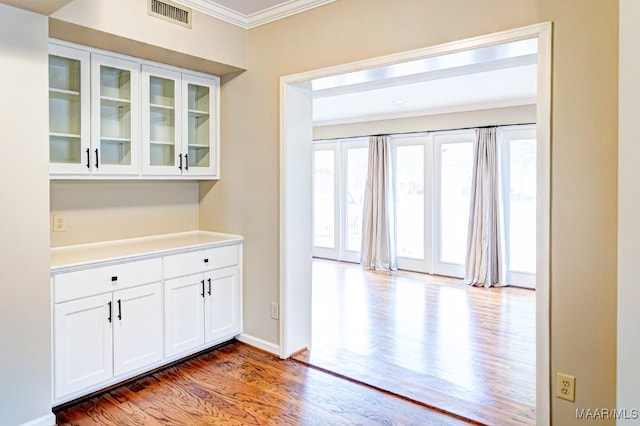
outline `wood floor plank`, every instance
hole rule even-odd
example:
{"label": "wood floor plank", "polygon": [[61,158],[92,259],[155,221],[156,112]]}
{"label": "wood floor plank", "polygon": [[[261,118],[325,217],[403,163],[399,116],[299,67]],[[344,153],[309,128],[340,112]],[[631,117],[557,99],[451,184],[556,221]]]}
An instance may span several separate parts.
{"label": "wood floor plank", "polygon": [[313,335],[312,350],[293,357],[300,361],[376,387],[486,424],[535,424],[535,291],[516,288],[478,288],[466,286],[460,280],[402,271],[387,272],[365,271],[359,265],[315,259],[313,265]]}
{"label": "wood floor plank", "polygon": [[58,425],[286,425],[428,425],[461,426],[469,423],[374,390],[313,369],[291,360],[281,360],[272,355],[238,342],[228,345],[119,387],[57,412]]}

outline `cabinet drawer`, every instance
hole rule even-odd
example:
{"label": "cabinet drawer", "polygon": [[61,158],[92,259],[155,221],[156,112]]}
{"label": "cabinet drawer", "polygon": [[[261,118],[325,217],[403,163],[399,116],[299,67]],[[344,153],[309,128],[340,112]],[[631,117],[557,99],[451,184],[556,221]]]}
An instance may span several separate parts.
{"label": "cabinet drawer", "polygon": [[239,260],[239,245],[226,246],[173,255],[164,257],[164,275],[165,279],[175,277],[231,266],[237,265]]}
{"label": "cabinet drawer", "polygon": [[79,271],[59,274],[54,276],[54,304],[65,301],[130,287],[137,285],[161,281],[162,277],[161,258],[151,259],[100,267]]}

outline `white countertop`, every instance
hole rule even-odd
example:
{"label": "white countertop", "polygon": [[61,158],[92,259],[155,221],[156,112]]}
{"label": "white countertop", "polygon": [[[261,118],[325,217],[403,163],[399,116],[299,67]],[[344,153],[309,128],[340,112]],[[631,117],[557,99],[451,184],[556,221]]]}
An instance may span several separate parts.
{"label": "white countertop", "polygon": [[198,248],[221,246],[243,242],[244,238],[238,235],[204,231],[187,232],[104,242],[56,247],[50,250],[50,269],[54,272],[69,268],[79,268],[93,264],[154,255],[161,255],[165,253]]}

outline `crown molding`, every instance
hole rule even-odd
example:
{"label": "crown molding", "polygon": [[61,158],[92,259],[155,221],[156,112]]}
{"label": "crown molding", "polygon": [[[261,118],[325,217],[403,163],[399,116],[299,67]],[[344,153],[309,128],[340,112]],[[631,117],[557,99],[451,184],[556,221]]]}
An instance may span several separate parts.
{"label": "crown molding", "polygon": [[290,0],[264,10],[248,15],[242,14],[221,5],[212,0],[173,0],[177,2],[205,14],[230,23],[245,29],[249,29],[321,6],[337,0]]}

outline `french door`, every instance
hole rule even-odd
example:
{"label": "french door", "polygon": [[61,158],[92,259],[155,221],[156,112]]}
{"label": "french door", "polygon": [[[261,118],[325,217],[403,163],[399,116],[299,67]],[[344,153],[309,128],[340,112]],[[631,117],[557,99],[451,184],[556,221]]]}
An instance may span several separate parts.
{"label": "french door", "polygon": [[367,173],[368,151],[368,140],[363,138],[314,143],[312,152],[313,156],[313,256],[343,261],[360,262],[360,254],[363,202]]}
{"label": "french door", "polygon": [[500,146],[501,184],[502,193],[505,242],[505,252],[507,273],[506,279],[508,283],[535,289],[536,252],[536,174],[537,168],[536,135],[535,126],[516,126],[500,128],[498,135]]}
{"label": "french door", "polygon": [[463,130],[393,137],[395,175],[396,179],[396,241],[398,252],[398,266],[402,269],[459,277],[464,276],[464,267],[468,221],[473,153],[473,143],[475,136],[474,130]]}
{"label": "french door", "polygon": [[[393,172],[395,184],[395,234],[399,268],[422,272],[463,278],[466,250],[475,135],[473,129],[391,136]],[[368,152],[368,140],[364,138],[315,142],[313,146],[313,256],[356,262],[360,262],[360,251],[364,189],[366,184]],[[499,171],[508,283],[528,287],[535,286],[536,218],[536,144],[535,125],[502,127],[498,131],[500,171]]]}

